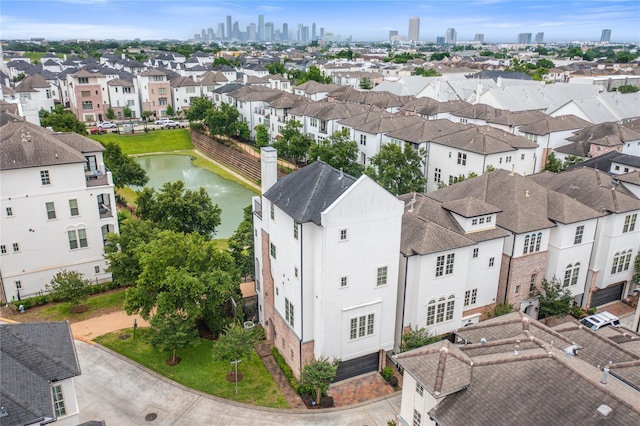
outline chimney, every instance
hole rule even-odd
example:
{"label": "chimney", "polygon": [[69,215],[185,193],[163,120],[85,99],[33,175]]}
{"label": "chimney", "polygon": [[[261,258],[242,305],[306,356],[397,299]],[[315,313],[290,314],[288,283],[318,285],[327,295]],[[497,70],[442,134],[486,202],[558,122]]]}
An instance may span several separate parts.
{"label": "chimney", "polygon": [[262,194],[266,193],[277,181],[277,150],[272,147],[261,147],[261,188]]}

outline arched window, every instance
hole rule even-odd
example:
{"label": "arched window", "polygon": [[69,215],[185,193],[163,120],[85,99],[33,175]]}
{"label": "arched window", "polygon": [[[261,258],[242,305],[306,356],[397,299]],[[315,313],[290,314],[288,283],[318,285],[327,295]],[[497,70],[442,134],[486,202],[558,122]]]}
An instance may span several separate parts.
{"label": "arched window", "polygon": [[568,264],[565,270],[563,285],[565,287],[572,286],[577,284],[581,264],[579,261],[574,264]]}
{"label": "arched window", "polygon": [[528,253],[528,249],[530,241],[530,236],[526,234],[524,242],[523,253],[526,254]]}
{"label": "arched window", "polygon": [[571,277],[571,281],[570,285],[572,286],[577,284],[578,282],[578,278],[580,270],[580,266],[581,266],[580,262],[576,262],[573,267],[572,275]]}
{"label": "arched window", "polygon": [[565,270],[563,284],[564,287],[568,287],[570,284],[573,267],[573,265],[572,264],[568,264]]}
{"label": "arched window", "polygon": [[614,256],[612,265],[611,270],[611,274],[615,274],[620,272],[629,270],[631,262],[632,254],[632,249],[628,249],[621,252],[616,252]]}
{"label": "arched window", "polygon": [[442,296],[437,299],[431,299],[427,305],[427,319],[426,324],[427,326],[449,321],[453,319],[455,303],[455,295],[451,293],[448,297]]}
{"label": "arched window", "polygon": [[535,252],[541,251],[540,250],[541,244],[542,234],[543,233],[539,232],[536,237]]}

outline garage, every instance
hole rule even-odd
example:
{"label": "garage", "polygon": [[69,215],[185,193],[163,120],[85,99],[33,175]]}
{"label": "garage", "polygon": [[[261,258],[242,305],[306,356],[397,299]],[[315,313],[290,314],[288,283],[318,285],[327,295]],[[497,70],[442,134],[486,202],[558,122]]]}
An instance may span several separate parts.
{"label": "garage", "polygon": [[603,289],[601,289],[593,293],[591,301],[590,307],[597,307],[610,302],[614,301],[621,300],[622,293],[624,288],[625,282],[622,282],[617,284],[611,285]]}
{"label": "garage", "polygon": [[335,382],[341,381],[353,377],[373,371],[377,371],[379,363],[379,353],[376,352],[371,354],[367,355],[347,361],[341,362],[338,367],[334,381]]}

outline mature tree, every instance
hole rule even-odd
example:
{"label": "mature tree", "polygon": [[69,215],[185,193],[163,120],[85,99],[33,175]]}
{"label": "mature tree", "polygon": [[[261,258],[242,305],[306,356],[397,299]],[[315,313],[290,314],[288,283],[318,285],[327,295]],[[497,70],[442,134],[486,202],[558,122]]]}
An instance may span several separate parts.
{"label": "mature tree", "polygon": [[207,96],[202,96],[197,98],[192,101],[188,110],[186,111],[185,116],[190,122],[204,120],[210,110],[214,109],[216,107],[213,103]]}
{"label": "mature tree", "polygon": [[150,221],[144,221],[128,213],[118,214],[119,220],[119,233],[108,234],[105,249],[105,256],[109,264],[109,271],[112,273],[113,281],[122,286],[130,286],[135,284],[142,270],[139,260],[140,248],[153,240],[159,231]]}
{"label": "mature tree", "polygon": [[146,110],[142,112],[142,116],[144,117],[145,121],[149,121],[150,117],[153,116],[154,112],[152,111]]}
{"label": "mature tree", "polygon": [[547,161],[545,165],[545,170],[547,171],[556,172],[556,173],[561,171],[563,166],[562,161],[560,160],[556,157],[554,152],[552,152],[547,156]]}
{"label": "mature tree", "polygon": [[379,184],[393,194],[398,195],[413,192],[424,192],[426,181],[423,170],[423,159],[417,151],[407,146],[403,149],[394,144],[386,144],[381,147],[380,152],[371,158],[370,163],[365,172],[369,176]]}
{"label": "mature tree", "polygon": [[627,51],[617,51],[615,55],[615,61],[618,63],[627,63],[632,61],[637,56]]}
{"label": "mature tree", "polygon": [[437,53],[433,53],[430,57],[430,61],[440,61],[451,56],[450,55],[448,52],[435,52]]}
{"label": "mature tree", "polygon": [[238,121],[236,125],[236,133],[235,131],[236,136],[240,138],[240,139],[247,140],[250,138],[250,130],[246,121]]}
{"label": "mature tree", "polygon": [[432,332],[424,328],[420,328],[416,325],[415,327],[406,332],[402,335],[400,349],[401,352],[404,352],[430,344],[434,343],[440,340],[439,338],[434,336]]}
{"label": "mature tree", "polygon": [[221,209],[213,203],[205,189],[201,186],[196,192],[185,188],[183,181],[166,182],[157,193],[153,188],[146,187],[138,193],[136,213],[143,219],[148,219],[161,228],[181,232],[189,233],[196,232],[206,237],[212,236],[221,222]]}
{"label": "mature tree", "polygon": [[487,313],[487,317],[489,318],[493,318],[508,314],[514,311],[514,307],[512,304],[505,302],[500,302],[495,305],[493,309],[492,309]]}
{"label": "mature tree", "polygon": [[105,164],[112,174],[114,186],[120,188],[127,186],[144,186],[148,181],[148,177],[145,170],[132,158],[123,153],[119,145],[113,142],[104,143],[105,149],[103,156]]}
{"label": "mature tree", "polygon": [[52,296],[64,302],[69,302],[74,306],[75,306],[86,300],[89,294],[89,288],[91,285],[91,280],[84,278],[84,275],[76,271],[72,271],[62,270],[56,274],[48,285],[51,290]]}
{"label": "mature tree", "polygon": [[553,317],[560,317],[570,314],[573,301],[573,297],[570,290],[562,285],[562,283],[555,277],[551,280],[543,279],[540,288],[535,288],[531,294],[538,298],[539,306],[539,314],[540,318],[544,318],[546,323]]}
{"label": "mature tree", "polygon": [[239,129],[239,111],[234,107],[223,102],[220,106],[209,110],[208,111],[204,119],[208,126],[212,135],[226,135],[230,139],[232,135],[237,134]]}
{"label": "mature tree", "polygon": [[555,65],[551,60],[545,59],[539,59],[536,63],[536,67],[539,68],[544,68],[548,69],[556,67],[555,66]]}
{"label": "mature tree", "polygon": [[321,83],[329,84],[332,82],[332,78],[329,76],[325,76],[320,70],[320,69],[315,66],[312,65],[307,72],[306,76],[306,80],[310,80],[315,81]]}
{"label": "mature tree", "polygon": [[270,138],[268,127],[266,124],[262,123],[256,126],[256,145],[259,147],[269,146]]}
{"label": "mature tree", "polygon": [[639,251],[636,257],[635,256],[633,274],[631,282],[637,287],[640,286],[640,253]]}
{"label": "mature tree", "polygon": [[244,209],[243,221],[238,226],[228,241],[229,250],[235,261],[236,265],[239,270],[242,277],[254,277],[254,266],[253,222],[252,221],[253,217],[251,204]]}
{"label": "mature tree", "polygon": [[532,76],[532,79],[536,81],[540,81],[544,80],[544,76],[549,73],[549,69],[545,68],[539,68],[535,69],[531,76]]}
{"label": "mature tree", "polygon": [[435,70],[436,69],[430,68],[426,69],[422,67],[416,67],[412,73],[412,75],[416,75],[426,77],[431,77],[440,76],[443,75]]}
{"label": "mature tree", "polygon": [[305,158],[309,149],[313,142],[312,137],[301,132],[302,124],[296,120],[289,120],[281,132],[280,131],[282,137],[272,145],[277,149],[280,156],[291,160],[297,162]]}
{"label": "mature tree", "polygon": [[128,314],[138,313],[145,319],[150,320],[155,313],[169,314],[178,311],[192,326],[197,318],[203,318],[214,336],[235,317],[228,307],[231,300],[240,300],[239,276],[231,254],[217,248],[216,242],[207,239],[196,233],[187,234],[170,231],[161,231],[149,243],[138,246],[135,252],[138,259],[140,271],[135,287],[127,288],[124,307]]}
{"label": "mature tree", "polygon": [[56,105],[56,107],[50,112],[41,109],[39,112],[40,123],[42,127],[50,127],[57,132],[73,132],[86,135],[87,133],[85,124],[77,119],[75,115],[70,111],[65,109],[60,105]]}
{"label": "mature tree", "polygon": [[301,383],[313,387],[316,392],[316,404],[320,404],[320,400],[322,396],[328,389],[336,374],[339,361],[334,359],[331,363],[327,358],[320,358],[304,366],[304,367],[301,373]]}
{"label": "mature tree", "polygon": [[526,62],[521,61],[517,58],[512,58],[509,66],[505,67],[505,71],[510,72],[521,72],[528,73],[529,69],[529,68]]}
{"label": "mature tree", "polygon": [[618,87],[618,91],[621,93],[634,93],[640,91],[640,87],[632,85],[622,85]]}
{"label": "mature tree", "polygon": [[373,88],[373,85],[370,78],[366,77],[363,77],[360,81],[359,88],[365,90],[369,90]]}
{"label": "mature tree", "polygon": [[112,107],[108,107],[106,111],[106,118],[110,120],[114,120],[116,116],[114,111]]}
{"label": "mature tree", "polygon": [[[170,363],[175,366],[178,362],[176,354],[177,349],[183,349],[197,344],[198,334],[194,324],[189,318],[179,311],[170,310],[167,312],[158,312],[150,319],[150,327],[154,333],[152,334],[150,342],[153,347],[162,352],[171,352]],[[162,297],[171,297],[166,294]]]}
{"label": "mature tree", "polygon": [[171,105],[167,105],[166,110],[166,115],[171,117],[172,116],[175,114],[174,109]]}
{"label": "mature tree", "polygon": [[361,176],[364,171],[364,167],[357,162],[358,154],[358,144],[354,141],[350,140],[348,129],[343,129],[343,132],[337,131],[333,134],[324,140],[320,141],[316,144],[312,144],[309,150],[309,161],[311,163],[319,159],[325,162],[331,166],[344,172],[356,178]]}
{"label": "mature tree", "polygon": [[223,57],[216,57],[211,67],[214,68],[223,65],[229,66],[229,67],[233,68],[238,64],[235,62],[233,62]]}
{"label": "mature tree", "polygon": [[214,344],[212,350],[212,357],[216,360],[231,362],[237,361],[248,358],[254,350],[254,345],[260,340],[261,336],[258,328],[246,328],[237,322],[234,322],[227,325],[224,329],[224,333],[220,335],[218,339]]}
{"label": "mature tree", "polygon": [[123,109],[123,114],[126,119],[130,119],[132,116],[132,111],[128,105],[126,105]]}
{"label": "mature tree", "polygon": [[563,163],[562,167],[563,171],[572,166],[580,163],[584,161],[584,158],[581,157],[576,155],[571,155],[567,157],[566,157]]}
{"label": "mature tree", "polygon": [[271,62],[273,63],[266,64],[265,67],[269,72],[271,74],[277,74],[284,75],[286,71],[284,64],[280,62]]}

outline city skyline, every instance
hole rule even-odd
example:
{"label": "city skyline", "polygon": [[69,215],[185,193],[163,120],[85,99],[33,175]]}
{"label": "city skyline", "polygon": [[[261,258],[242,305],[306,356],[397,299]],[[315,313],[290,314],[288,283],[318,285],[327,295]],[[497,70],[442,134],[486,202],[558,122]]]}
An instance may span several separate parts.
{"label": "city skyline", "polygon": [[[544,33],[545,41],[600,41],[602,28],[612,29],[611,42],[637,43],[640,39],[640,6],[637,1],[619,0],[574,2],[485,0],[404,2],[380,1],[271,1],[239,0],[233,3],[222,2],[186,1],[178,3],[169,1],[82,0],[3,0],[3,7],[0,13],[3,39],[47,38],[52,40],[67,39],[190,39],[204,28],[216,28],[219,22],[227,23],[227,16],[238,22],[242,32],[263,14],[265,22],[273,22],[275,28],[282,28],[282,23],[288,23],[292,29],[301,23],[310,27],[313,21],[327,32],[341,35],[343,40],[352,35],[353,41],[381,41],[389,39],[389,31],[397,30],[401,36],[407,37],[407,24],[412,16],[420,19],[420,42],[433,42],[449,28],[456,28],[458,41],[473,40],[476,33],[483,33],[487,43],[514,43],[520,33]],[[230,30],[225,24],[225,34]]]}

